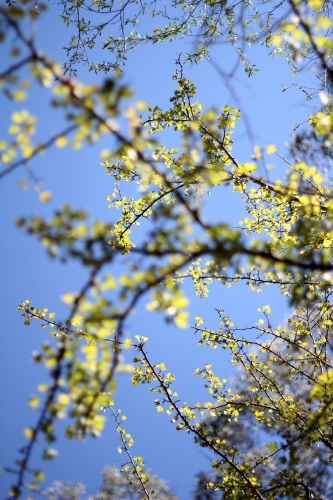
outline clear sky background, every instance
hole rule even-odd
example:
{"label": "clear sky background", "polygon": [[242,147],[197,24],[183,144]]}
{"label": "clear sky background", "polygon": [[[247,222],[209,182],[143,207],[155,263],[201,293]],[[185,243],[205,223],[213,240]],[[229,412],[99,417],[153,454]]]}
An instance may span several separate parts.
{"label": "clear sky background", "polygon": [[[113,192],[112,180],[100,165],[99,151],[110,145],[105,138],[100,144],[77,151],[53,149],[32,164],[33,172],[40,180],[44,189],[52,191],[52,201],[42,205],[25,169],[18,170],[4,178],[0,184],[1,234],[0,256],[1,276],[1,344],[0,348],[1,384],[1,408],[0,417],[1,465],[11,466],[24,442],[23,429],[36,421],[37,414],[27,409],[27,397],[36,391],[37,384],[47,379],[44,368],[31,363],[31,352],[39,348],[47,333],[36,321],[29,327],[24,326],[17,307],[22,300],[29,299],[35,307],[47,307],[59,317],[66,318],[66,309],[60,300],[60,294],[79,289],[86,279],[86,271],[74,263],[63,265],[49,259],[41,244],[14,227],[16,217],[37,214],[49,216],[66,201],[76,208],[84,208],[90,212],[92,219],[112,220],[106,197]],[[284,59],[273,59],[265,48],[248,48],[248,55],[260,69],[258,76],[249,79],[240,66],[232,83],[232,96],[219,74],[209,61],[185,69],[186,76],[194,81],[198,89],[198,99],[205,107],[231,105],[239,107],[251,131],[250,137],[242,120],[234,135],[234,154],[241,161],[249,161],[254,145],[266,146],[273,142],[282,154],[288,154],[286,145],[295,124],[305,122],[309,111],[300,92],[293,89],[283,93],[281,84],[291,85],[294,80]],[[195,446],[191,436],[176,431],[165,414],[156,414],[153,395],[145,387],[133,388],[126,375],[119,375],[116,405],[128,416],[127,427],[135,439],[135,454],[144,456],[147,467],[168,481],[180,500],[187,500],[194,485],[194,473],[209,468],[208,453]],[[154,362],[165,361],[169,370],[176,375],[175,389],[185,401],[193,402],[206,397],[201,379],[192,377],[193,369],[211,361],[218,373],[226,378],[232,374],[232,366],[224,351],[213,351],[199,346],[191,328],[181,331],[164,324],[159,314],[146,312],[141,305],[127,324],[128,336],[146,335],[150,338],[148,350]],[[103,467],[114,462],[121,466],[125,458],[117,452],[118,438],[111,414],[106,429],[101,438],[84,442],[68,442],[62,436],[56,444],[60,454],[55,461],[46,464],[47,479],[46,486],[56,479],[73,482],[83,481],[91,493],[98,490]],[[167,108],[176,85],[172,79],[177,54],[190,50],[187,41],[142,47],[129,54],[122,81],[134,89],[134,100],[143,100]],[[213,285],[209,300],[199,300],[187,285],[191,299],[191,326],[195,315],[202,315],[213,329],[218,327],[218,318],[214,308],[224,309],[238,325],[249,326],[259,318],[257,308],[269,303],[274,311],[273,323],[284,321],[289,307],[271,287],[260,295],[239,284],[230,290],[220,285]],[[62,114],[46,107],[48,91],[36,84],[27,103],[13,105],[2,97],[0,131],[2,137],[7,135],[7,117],[13,110],[26,108],[39,117],[41,136],[45,138],[58,130]],[[71,36],[59,17],[60,7],[51,1],[47,12],[37,19],[35,26],[38,47],[63,62],[66,56],[62,49]],[[226,189],[213,191],[205,206],[205,218],[230,222],[234,226],[244,215],[244,209],[239,199]],[[225,45],[217,45],[212,52],[215,63],[226,72],[235,62],[233,50]],[[84,81],[100,81],[104,76],[86,72],[86,67],[80,67],[78,77]],[[6,495],[12,477],[3,473],[0,477],[1,497]],[[277,166],[271,176],[282,177],[286,166],[276,157],[269,160]],[[99,61],[107,57],[105,53],[97,51],[92,54],[92,60]],[[41,447],[37,446],[33,465],[39,464]],[[28,179],[28,188],[23,190],[18,187],[20,179]],[[0,71],[9,63],[4,50]],[[163,140],[171,141],[174,137],[166,135]]]}

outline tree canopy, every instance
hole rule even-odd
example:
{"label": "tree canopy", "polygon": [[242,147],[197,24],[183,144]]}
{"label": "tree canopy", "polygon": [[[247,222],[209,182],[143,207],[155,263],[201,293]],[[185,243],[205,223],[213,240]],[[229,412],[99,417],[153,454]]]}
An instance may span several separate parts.
{"label": "tree canopy", "polygon": [[[32,356],[49,372],[49,382],[38,385],[38,394],[29,398],[30,409],[36,410],[36,422],[24,429],[26,441],[14,466],[6,464],[5,471],[13,475],[10,496],[18,499],[28,487],[31,496],[43,492],[50,498],[77,498],[84,488],[79,485],[45,490],[41,484],[46,475],[33,464],[36,445],[43,442],[42,459],[55,459],[60,420],[65,422],[65,434],[70,440],[101,436],[108,413],[114,418],[121,449],[128,457],[121,473],[116,467],[106,469],[99,498],[174,498],[163,482],[145,468],[143,457],[131,453],[135,438],[126,431],[126,417],[114,407],[118,373],[127,372],[134,386],[147,386],[158,413],[165,414],[177,431],[186,432],[198,446],[212,452],[211,471],[198,473],[194,499],[327,499],[332,497],[333,427],[332,305],[333,213],[331,168],[333,135],[332,90],[333,86],[331,2],[318,0],[274,2],[175,1],[168,8],[157,2],[61,1],[63,21],[75,30],[67,49],[68,60],[63,67],[38,48],[29,26],[41,21],[45,6],[30,1],[8,2],[0,8],[0,39],[8,53],[9,64],[0,74],[3,96],[17,105],[8,118],[8,133],[1,141],[1,178],[24,166],[29,168],[40,155],[52,154],[52,147],[81,149],[110,137],[109,148],[102,147],[99,160],[114,185],[108,200],[112,219],[91,222],[86,211],[65,204],[50,217],[21,215],[16,226],[39,240],[53,260],[78,262],[86,271],[86,280],[78,291],[61,296],[69,315],[63,319],[46,304],[35,304],[27,299],[17,306],[26,326],[39,323],[47,332],[44,344]],[[238,160],[232,135],[242,117],[239,109],[222,102],[207,111],[197,99],[195,83],[187,77],[187,62],[198,63],[220,41],[231,44],[249,77],[257,71],[246,54],[246,43],[264,44],[272,57],[285,56],[295,75],[312,66],[318,84],[313,89],[297,84],[312,106],[306,124],[296,130],[290,141],[289,159],[284,157],[273,143],[257,145],[247,162]],[[167,325],[196,332],[188,341],[228,353],[236,375],[227,376],[209,362],[194,368],[194,377],[201,377],[207,392],[206,399],[188,402],[181,393],[181,382],[162,359],[151,359],[148,339],[156,333],[152,330],[140,336],[128,331],[128,320],[136,309],[159,312]],[[117,77],[128,52],[140,44],[164,42],[186,37],[194,40],[189,53],[175,61],[174,91],[168,108],[141,102],[127,107],[130,91]],[[245,282],[255,293],[270,285],[276,287],[292,306],[291,317],[277,326],[272,326],[272,304],[261,307],[259,320],[249,327],[220,308],[214,312],[218,323],[213,330],[206,318],[189,315],[189,281],[197,295],[208,302],[216,284],[229,288]],[[56,112],[62,115],[58,130],[48,137],[38,127],[37,118],[21,105],[34,85],[41,85],[48,93],[50,118]],[[205,217],[205,201],[212,189],[231,192],[236,204],[243,203],[247,214],[235,228],[222,213],[216,222]],[[84,85],[79,79],[81,62],[87,62],[90,70],[117,73]],[[92,63],[90,53],[100,39],[111,61]],[[282,175],[269,173],[275,160],[286,166]],[[144,27],[149,14],[167,24]],[[51,192],[40,190],[40,200],[47,203]],[[130,365],[124,362],[123,353],[132,352]],[[233,73],[225,74],[220,66],[220,74],[232,82]],[[163,140],[167,130],[172,130],[167,143]]]}

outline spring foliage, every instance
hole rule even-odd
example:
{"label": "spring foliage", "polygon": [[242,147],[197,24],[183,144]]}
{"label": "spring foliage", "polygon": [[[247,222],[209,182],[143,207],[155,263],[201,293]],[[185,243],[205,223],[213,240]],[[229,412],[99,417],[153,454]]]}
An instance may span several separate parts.
{"label": "spring foliage", "polygon": [[[18,308],[26,326],[38,321],[50,337],[34,355],[34,362],[43,364],[50,375],[50,383],[38,385],[38,395],[30,396],[29,407],[37,410],[35,424],[24,431],[26,442],[16,462],[11,497],[20,497],[25,488],[40,490],[45,473],[34,468],[32,454],[37,442],[46,443],[41,456],[47,461],[55,458],[58,420],[66,421],[66,437],[80,439],[102,435],[106,409],[113,414],[122,448],[129,459],[124,467],[125,480],[141,490],[142,498],[163,498],[154,491],[153,476],[145,471],[143,457],[131,454],[134,442],[113,402],[118,371],[128,372],[134,386],[145,385],[154,393],[156,410],[167,415],[176,430],[188,433],[200,446],[213,452],[212,473],[199,475],[197,498],[251,499],[323,498],[332,494],[332,486],[318,477],[328,477],[333,459],[332,275],[333,211],[332,185],[327,167],[333,142],[333,106],[330,92],[333,82],[330,1],[287,1],[281,18],[275,17],[275,2],[267,2],[268,13],[264,24],[260,5],[240,2],[244,20],[238,19],[236,6],[227,2],[178,2],[174,3],[179,15],[165,27],[142,36],[133,29],[127,37],[124,27],[145,14],[143,4],[124,25],[121,7],[118,19],[123,35],[104,40],[104,47],[116,56],[111,62],[90,68],[107,72],[111,67],[117,71],[127,52],[140,43],[155,43],[189,35],[195,28],[198,45],[185,59],[196,62],[208,53],[210,45],[224,33],[236,50],[249,76],[256,71],[237,45],[239,37],[254,43],[261,42],[275,55],[285,55],[295,72],[300,59],[317,66],[322,105],[309,116],[306,133],[297,136],[293,144],[294,162],[289,162],[282,177],[271,181],[259,173],[259,165],[279,154],[273,144],[257,146],[248,162],[239,162],[233,151],[233,133],[241,116],[239,109],[223,104],[206,111],[197,99],[195,84],[187,79],[183,60],[178,59],[174,78],[175,90],[168,109],[139,103],[127,109],[128,129],[123,131],[119,121],[130,91],[115,78],[107,77],[102,84],[84,84],[74,78],[76,65],[108,24],[95,25],[93,30],[82,16],[77,35],[68,47],[69,62],[63,68],[39,50],[27,33],[27,19],[42,17],[42,7],[25,2],[0,7],[1,41],[5,44],[15,34],[16,46],[10,50],[13,61],[0,76],[3,94],[16,102],[24,101],[31,86],[42,85],[49,93],[51,111],[61,110],[64,125],[51,137],[44,138],[37,119],[23,106],[9,117],[8,136],[0,140],[2,177],[30,163],[53,147],[79,149],[110,136],[111,149],[101,151],[101,162],[107,176],[113,179],[114,189],[108,200],[115,222],[90,222],[87,213],[65,204],[50,218],[20,217],[16,225],[39,240],[53,259],[78,261],[87,271],[87,278],[79,291],[61,296],[69,308],[68,318],[61,319],[44,304],[21,303]],[[195,369],[194,376],[202,378],[208,393],[205,401],[183,402],[175,387],[176,377],[161,360],[151,359],[146,346],[150,335],[132,337],[125,332],[128,319],[137,308],[160,312],[166,321],[181,330],[193,327],[200,345],[226,350],[241,372],[238,383],[220,377],[209,362]],[[273,284],[294,308],[289,321],[274,328],[270,323],[271,307],[266,305],[260,309],[260,320],[246,332],[220,309],[218,313],[219,326],[209,330],[203,317],[190,318],[185,284],[191,280],[196,294],[206,300],[213,282],[228,286],[246,283],[254,292]],[[226,185],[234,194],[236,204],[242,196],[247,215],[236,229],[224,219],[210,223],[203,215],[204,200],[211,190],[223,190]],[[63,0],[63,20],[70,25],[81,4]],[[114,2],[92,1],[92,8],[111,17]],[[250,427],[265,434],[267,443],[259,448],[251,439]],[[163,132],[171,128],[177,140],[173,148],[163,144]],[[125,349],[134,351],[132,365],[122,365],[120,354]],[[124,196],[123,184],[133,184],[132,196]],[[41,202],[50,200],[51,192],[41,191]],[[306,162],[316,148],[316,163]],[[253,25],[261,26],[261,31],[253,32]]]}

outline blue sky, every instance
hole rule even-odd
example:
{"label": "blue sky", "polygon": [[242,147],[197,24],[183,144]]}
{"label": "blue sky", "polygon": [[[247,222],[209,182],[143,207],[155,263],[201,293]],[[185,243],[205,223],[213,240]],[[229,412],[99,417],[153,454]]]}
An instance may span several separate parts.
{"label": "blue sky", "polygon": [[[11,466],[24,442],[23,429],[35,421],[37,414],[26,409],[28,396],[36,391],[36,385],[46,378],[45,370],[31,362],[31,354],[44,340],[45,332],[36,321],[28,328],[23,325],[17,306],[22,300],[29,299],[35,307],[46,307],[57,312],[57,316],[66,317],[66,310],[60,299],[61,293],[78,290],[86,278],[86,272],[74,263],[63,265],[50,260],[38,242],[14,227],[15,218],[37,213],[49,217],[63,202],[69,202],[75,208],[86,208],[94,219],[110,220],[111,216],[106,197],[114,191],[112,183],[100,165],[99,151],[108,144],[104,142],[77,152],[53,149],[35,162],[32,169],[41,181],[44,189],[52,191],[52,200],[47,204],[41,204],[31,182],[25,191],[16,185],[20,179],[28,177],[25,171],[19,169],[2,180],[0,185],[1,233],[0,260],[2,283],[0,324],[1,330],[0,360],[1,364],[1,413],[0,417],[1,465]],[[231,83],[235,101],[223,81],[209,61],[185,69],[187,77],[197,84],[198,98],[206,108],[211,106],[234,105],[240,108],[252,133],[250,138],[242,120],[234,134],[234,153],[241,162],[249,160],[254,145],[266,146],[272,142],[286,155],[286,145],[295,124],[306,121],[308,112],[301,95],[295,89],[282,93],[282,83],[289,86],[294,80],[285,61],[268,56],[268,50],[254,47],[247,52],[260,69],[258,76],[248,79],[240,67]],[[119,375],[116,405],[128,416],[127,427],[135,439],[135,454],[144,456],[147,467],[168,481],[180,500],[187,500],[194,483],[194,473],[209,468],[208,456],[195,446],[191,437],[175,431],[167,416],[155,413],[154,397],[143,387],[133,389],[126,375]],[[164,324],[160,315],[139,308],[127,323],[128,335],[140,334],[149,336],[149,352],[155,361],[165,361],[169,370],[177,376],[175,387],[185,402],[205,398],[202,381],[191,376],[195,368],[212,361],[218,372],[227,378],[232,372],[230,361],[223,352],[199,348],[191,328],[181,331]],[[69,442],[62,438],[56,444],[60,454],[56,460],[46,464],[47,486],[55,479],[74,482],[83,481],[92,493],[98,490],[101,469],[110,463],[122,464],[123,457],[117,452],[118,437],[111,416],[102,438],[83,443]],[[134,89],[134,100],[145,100],[149,103],[167,107],[176,85],[172,78],[178,53],[187,51],[189,46],[179,43],[143,47],[128,55],[122,81]],[[241,325],[248,326],[258,319],[257,308],[268,303],[272,305],[275,323],[283,320],[288,312],[287,305],[272,288],[259,295],[240,285],[230,290],[214,284],[209,300],[199,300],[188,287],[191,303],[192,325],[195,314],[204,316],[211,327],[217,327],[218,318],[214,308],[221,308]],[[70,35],[59,19],[59,7],[50,2],[48,11],[36,20],[37,46],[59,60],[66,60],[62,49]],[[14,106],[2,97],[2,118],[19,108],[33,109],[40,118],[41,134],[46,137],[56,131],[61,121],[54,111],[47,108],[47,91],[36,84],[27,103]],[[243,205],[225,189],[213,191],[205,206],[205,216],[237,225],[244,214]],[[222,44],[213,50],[214,61],[226,72],[233,63],[233,50]],[[84,81],[101,81],[102,76],[89,73],[82,67],[78,76]],[[276,157],[269,159],[277,165],[272,175],[281,178],[286,166]],[[11,478],[3,473],[0,478],[1,494],[6,495]],[[6,135],[7,123],[3,118],[0,124],[1,136]],[[41,448],[37,447],[34,465],[38,464]],[[106,55],[97,51],[94,60],[103,59]],[[8,61],[3,57],[1,71]],[[164,139],[172,141],[171,134]]]}

